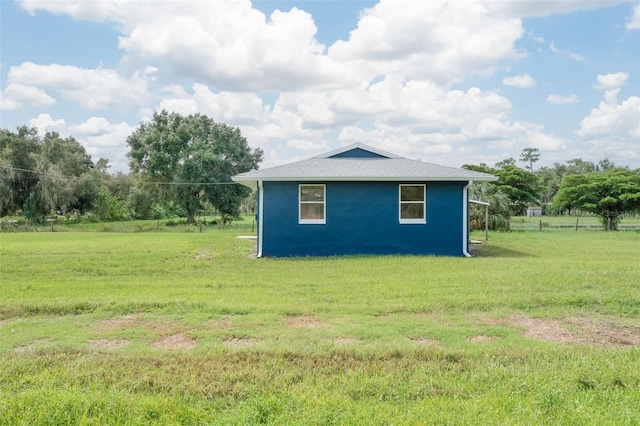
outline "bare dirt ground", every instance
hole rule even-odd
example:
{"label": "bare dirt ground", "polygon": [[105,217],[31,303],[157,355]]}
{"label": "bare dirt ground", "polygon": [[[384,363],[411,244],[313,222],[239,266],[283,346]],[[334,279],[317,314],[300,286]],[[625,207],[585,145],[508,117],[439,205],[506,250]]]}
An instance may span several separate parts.
{"label": "bare dirt ground", "polygon": [[302,315],[298,316],[287,316],[285,320],[288,326],[294,327],[315,328],[330,328],[330,324],[324,321],[319,320],[318,318],[312,315]]}
{"label": "bare dirt ground", "polygon": [[227,339],[222,342],[228,347],[238,348],[241,347],[248,347],[253,346],[262,342],[262,340],[260,339],[244,337],[242,338],[232,337]]}
{"label": "bare dirt ground", "polygon": [[490,336],[482,334],[481,334],[470,337],[469,339],[471,342],[480,344],[485,343],[489,343],[499,339],[499,337],[497,336]]}
{"label": "bare dirt ground", "polygon": [[337,337],[339,338],[335,338],[334,341],[339,344],[349,345],[358,343],[359,341],[358,339],[351,337]]}
{"label": "bare dirt ground", "polygon": [[192,348],[196,346],[198,342],[197,339],[194,339],[181,333],[163,336],[153,342],[152,346],[157,348],[177,350],[187,350]]}
{"label": "bare dirt ground", "polygon": [[219,329],[223,329],[227,330],[231,328],[232,324],[231,320],[227,318],[223,318],[225,319],[213,320],[208,320],[207,325],[211,328]]}
{"label": "bare dirt ground", "polygon": [[118,349],[126,346],[131,342],[126,339],[96,339],[88,342],[88,347],[95,349]]}
{"label": "bare dirt ground", "polygon": [[425,337],[418,337],[416,338],[409,339],[413,342],[420,345],[431,346],[437,346],[441,343],[436,339]]}
{"label": "bare dirt ground", "polygon": [[[501,318],[486,315],[470,316],[470,324],[477,326],[489,326],[506,327],[516,331],[528,338],[562,344],[584,344],[611,348],[640,347],[640,325],[627,319],[607,318],[569,317],[558,319],[536,318],[519,315]],[[191,330],[180,320],[168,320],[146,319],[138,315],[126,315],[99,321],[93,327],[94,331],[111,333],[136,328],[146,329],[154,332],[157,337],[149,344],[155,348],[186,350],[193,348],[198,344],[198,340],[189,336]],[[288,315],[282,319],[286,326],[295,328],[326,329],[331,328],[331,324],[314,315]],[[87,344],[87,348],[100,349],[120,349],[131,343],[129,339],[108,336],[91,340]],[[231,336],[223,340],[224,345],[231,348],[251,347],[262,343],[260,338]],[[204,325],[209,329],[232,330],[232,319],[224,318],[207,320]],[[27,352],[54,342],[50,339],[40,339],[15,348],[16,352]],[[482,333],[467,338],[471,342],[481,344],[496,341],[502,337]],[[439,340],[428,337],[421,336],[409,338],[415,344],[427,346],[440,346]],[[445,316],[424,314],[424,317],[433,323],[455,327]],[[332,338],[335,343],[346,345],[358,344],[361,340],[348,336]]]}
{"label": "bare dirt ground", "polygon": [[35,349],[35,348],[43,346],[53,345],[54,340],[47,338],[43,338],[45,339],[38,339],[34,341],[31,343],[19,346],[15,348],[15,351],[20,353],[24,352],[28,352]]}
{"label": "bare dirt ground", "polygon": [[619,347],[630,346],[640,346],[640,326],[620,325],[608,320],[601,320],[579,317],[571,317],[559,319],[532,318],[521,316],[514,316],[504,319],[484,317],[477,322],[491,325],[512,327],[521,330],[524,336],[534,339],[566,344],[591,344],[599,346]]}

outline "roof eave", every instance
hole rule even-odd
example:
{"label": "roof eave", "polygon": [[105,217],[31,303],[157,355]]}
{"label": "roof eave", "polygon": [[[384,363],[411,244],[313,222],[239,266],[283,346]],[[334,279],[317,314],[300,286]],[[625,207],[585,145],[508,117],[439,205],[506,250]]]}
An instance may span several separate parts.
{"label": "roof eave", "polygon": [[429,181],[441,182],[452,181],[466,182],[470,181],[477,182],[489,182],[498,180],[498,177],[490,175],[485,176],[439,176],[435,177],[423,176],[360,176],[356,177],[336,176],[301,176],[279,177],[236,176],[232,178],[235,182],[254,187],[258,181],[278,181],[282,182],[289,181],[346,181]]}

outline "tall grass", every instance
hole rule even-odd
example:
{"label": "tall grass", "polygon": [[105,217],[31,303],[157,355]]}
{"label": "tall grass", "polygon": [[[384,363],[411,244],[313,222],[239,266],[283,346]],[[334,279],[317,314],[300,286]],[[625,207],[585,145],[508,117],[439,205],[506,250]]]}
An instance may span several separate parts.
{"label": "tall grass", "polygon": [[0,424],[635,424],[640,423],[640,353],[637,346],[592,340],[564,343],[527,337],[509,318],[572,319],[567,332],[588,333],[581,324],[607,325],[634,338],[640,331],[640,235],[635,232],[540,233],[536,232],[493,234],[474,259],[408,256],[266,259],[251,258],[253,241],[234,238],[241,232],[206,229],[201,233],[125,233],[85,232],[0,234]]}

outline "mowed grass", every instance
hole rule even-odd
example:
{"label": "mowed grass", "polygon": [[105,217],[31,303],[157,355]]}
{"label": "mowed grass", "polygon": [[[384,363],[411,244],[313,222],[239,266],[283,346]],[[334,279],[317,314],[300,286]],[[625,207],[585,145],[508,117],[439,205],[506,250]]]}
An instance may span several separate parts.
{"label": "mowed grass", "polygon": [[640,424],[640,234],[636,232],[529,232],[493,234],[473,259],[405,256],[272,259],[252,259],[253,241],[234,238],[239,233],[209,230],[205,232],[137,233],[73,232],[0,234],[0,424],[603,424]]}

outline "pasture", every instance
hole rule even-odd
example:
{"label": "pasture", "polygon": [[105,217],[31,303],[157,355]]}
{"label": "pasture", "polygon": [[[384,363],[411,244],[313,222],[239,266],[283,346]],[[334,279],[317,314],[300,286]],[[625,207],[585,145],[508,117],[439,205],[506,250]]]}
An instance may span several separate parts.
{"label": "pasture", "polygon": [[[629,425],[640,424],[640,234],[634,231],[532,232],[493,233],[473,259],[407,256],[269,259],[251,257],[253,241],[235,237],[247,230],[205,228],[202,232],[59,232],[1,233],[0,239],[0,424],[397,424],[602,424]],[[471,237],[482,241],[482,232]]]}

